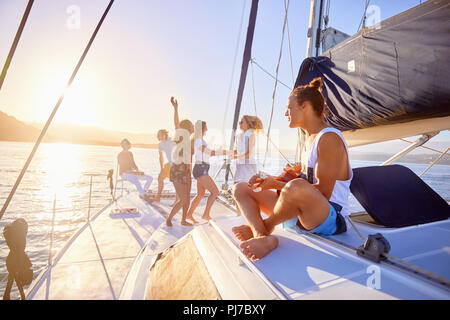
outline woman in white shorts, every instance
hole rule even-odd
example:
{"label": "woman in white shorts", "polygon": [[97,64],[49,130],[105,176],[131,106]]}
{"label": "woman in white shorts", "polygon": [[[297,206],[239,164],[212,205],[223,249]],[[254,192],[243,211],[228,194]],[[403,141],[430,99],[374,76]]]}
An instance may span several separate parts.
{"label": "woman in white shorts", "polygon": [[255,116],[244,115],[239,122],[241,132],[236,137],[236,145],[237,149],[234,153],[234,159],[236,159],[236,171],[234,177],[234,183],[243,182],[247,182],[251,177],[257,173],[257,168],[255,156],[255,150],[256,134],[263,128],[261,120]]}
{"label": "woman in white shorts", "polygon": [[[234,177],[234,184],[241,182],[248,182],[249,179],[257,173],[257,167],[255,155],[256,134],[264,128],[261,121],[257,116],[244,115],[239,122],[239,125],[241,132],[236,135],[236,151],[235,149],[233,158],[236,159],[236,169]],[[238,215],[240,215],[239,207],[238,209]]]}

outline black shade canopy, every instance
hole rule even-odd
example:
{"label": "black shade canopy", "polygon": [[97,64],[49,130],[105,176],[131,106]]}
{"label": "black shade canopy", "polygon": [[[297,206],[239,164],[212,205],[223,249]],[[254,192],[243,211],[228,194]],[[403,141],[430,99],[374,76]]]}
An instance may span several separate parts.
{"label": "black shade canopy", "polygon": [[324,94],[327,99],[327,104],[331,112],[328,118],[329,124],[343,131],[366,128],[380,125],[401,123],[420,119],[450,116],[450,2],[446,0],[437,0],[426,2],[376,25],[363,30],[318,57],[305,59],[301,65],[295,86],[308,84],[314,77],[322,77],[324,81]]}

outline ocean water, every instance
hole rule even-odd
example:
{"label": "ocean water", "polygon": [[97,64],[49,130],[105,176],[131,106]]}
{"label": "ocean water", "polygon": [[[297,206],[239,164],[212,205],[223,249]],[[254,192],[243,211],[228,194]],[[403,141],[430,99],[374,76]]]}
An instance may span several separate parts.
{"label": "ocean water", "polygon": [[[44,143],[39,148],[32,162],[0,223],[0,229],[17,218],[24,218],[28,224],[27,246],[26,251],[33,265],[34,276],[37,277],[48,262],[53,203],[56,197],[54,236],[52,254],[55,255],[76,230],[84,224],[88,216],[89,206],[90,174],[98,174],[93,179],[92,195],[90,211],[91,215],[107,205],[111,200],[109,184],[105,176],[110,168],[116,170],[116,155],[121,151],[121,147],[110,147]],[[33,143],[0,142],[0,207],[4,203],[27,158],[33,147]],[[421,178],[445,199],[450,199],[450,166],[436,165]],[[154,177],[151,189],[156,192],[159,169],[158,150],[133,148],[132,151],[139,168]],[[5,262],[8,251],[3,235],[0,235],[0,292],[2,296],[6,284],[7,274]],[[265,171],[274,175],[284,167],[285,161],[275,155],[267,159]],[[223,158],[211,158],[210,176],[214,176],[223,163]],[[414,164],[402,163],[418,174],[426,168],[428,164]],[[378,165],[377,162],[369,161],[351,160],[352,167]],[[350,200],[350,211],[358,211],[363,209],[352,196]],[[220,188],[224,180],[224,169],[218,174],[217,183]],[[166,179],[164,190],[174,192],[172,184]],[[14,284],[11,299],[19,299],[18,292]],[[194,182],[192,192],[196,191]],[[259,158],[259,164],[264,160]]]}

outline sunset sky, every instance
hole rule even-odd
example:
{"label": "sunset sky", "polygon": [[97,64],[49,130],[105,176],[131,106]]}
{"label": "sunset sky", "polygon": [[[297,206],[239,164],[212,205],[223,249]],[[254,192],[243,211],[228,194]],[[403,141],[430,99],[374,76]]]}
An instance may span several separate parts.
{"label": "sunset sky", "polygon": [[[177,96],[180,104],[181,118],[207,120],[209,129],[231,128],[238,81],[251,1],[237,0],[218,1],[214,0],[116,0],[54,121],[97,126],[107,129],[141,133],[154,133],[161,128],[173,129],[173,110],[168,101],[171,95]],[[35,2],[0,95],[0,110],[27,122],[44,122],[48,117],[109,1],[103,0],[40,0]],[[274,74],[279,51],[284,13],[283,0],[260,0],[252,55],[259,64]],[[310,0],[290,0],[289,25],[295,78],[306,51],[306,37]],[[4,63],[26,5],[26,0],[0,0],[0,65]],[[364,1],[339,0],[331,2],[329,25],[351,35],[357,31],[363,11]],[[255,67],[254,71],[258,114],[266,127],[269,121],[273,80]],[[273,124],[284,138],[280,146],[284,148],[295,147],[296,131],[288,128],[284,115],[285,103],[289,90],[279,84],[277,94]],[[379,1],[369,3],[380,7],[382,20],[419,4],[419,0]],[[291,87],[292,78],[286,37],[279,79]],[[251,74],[249,69],[241,114],[254,114],[251,86]],[[70,28],[71,17],[70,8],[74,5],[80,9],[80,28]],[[232,72],[234,54],[239,33],[241,33],[230,97],[227,105],[227,98]],[[239,28],[244,7],[243,28]]]}

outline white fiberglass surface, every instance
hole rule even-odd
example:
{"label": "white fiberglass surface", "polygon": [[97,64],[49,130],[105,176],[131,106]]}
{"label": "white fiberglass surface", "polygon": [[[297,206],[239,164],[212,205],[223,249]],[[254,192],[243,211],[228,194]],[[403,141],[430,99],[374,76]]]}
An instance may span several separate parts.
{"label": "white fiberglass surface", "polygon": [[[431,272],[448,280],[450,279],[450,219],[440,221],[414,226],[399,228],[388,228],[372,226],[362,223],[354,222],[355,226],[365,239],[370,234],[380,233],[389,241],[391,248],[389,254],[408,263],[412,264],[423,269],[427,272]],[[339,235],[328,236],[327,238],[337,240],[353,247],[359,247],[363,242],[351,225],[347,221],[347,232]]]}
{"label": "white fiberglass surface", "polygon": [[[428,285],[409,276],[386,267],[358,257],[355,253],[320,240],[280,228],[275,229],[274,234],[279,238],[279,246],[265,257],[254,262],[258,269],[283,292],[292,299],[410,299],[449,299],[450,295],[446,292]],[[231,231],[232,226],[244,224],[245,220],[241,217],[231,218],[217,218],[217,222],[227,235],[239,246],[239,242],[234,237]],[[346,236],[352,239],[353,237],[350,233]]]}
{"label": "white fiberglass surface", "polygon": [[118,204],[122,207],[133,207],[138,208],[139,213],[130,215],[125,214],[117,215],[109,215],[111,206],[92,219],[77,236],[73,238],[55,259],[53,264],[38,282],[29,287],[34,289],[30,290],[29,299],[117,299],[127,274],[136,256],[154,231],[164,220],[161,215],[138,198],[136,192],[119,199]]}

